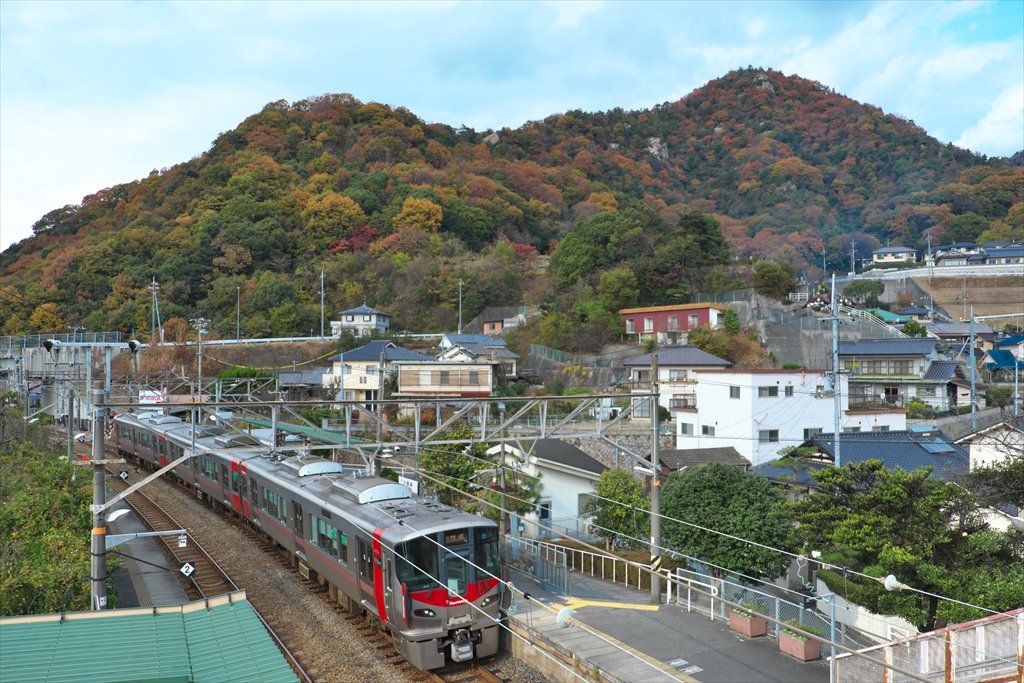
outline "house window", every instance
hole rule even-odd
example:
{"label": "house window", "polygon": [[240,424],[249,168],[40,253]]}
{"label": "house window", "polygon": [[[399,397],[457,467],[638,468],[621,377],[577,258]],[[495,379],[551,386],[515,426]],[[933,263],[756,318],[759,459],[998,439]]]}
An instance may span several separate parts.
{"label": "house window", "polygon": [[440,378],[439,385],[446,386],[450,384],[450,371],[446,370],[441,370],[439,374],[440,374]]}
{"label": "house window", "polygon": [[859,433],[862,429],[858,426],[854,427],[850,427],[849,432],[854,433]]}
{"label": "house window", "polygon": [[469,383],[472,385],[477,385],[480,383],[479,378],[479,371],[469,371]]}
{"label": "house window", "polygon": [[779,441],[779,430],[759,430],[759,443],[773,443]]}
{"label": "house window", "polygon": [[699,319],[697,314],[688,314],[688,324],[689,328],[693,328],[699,326]]}
{"label": "house window", "polygon": [[354,315],[346,315],[346,321],[349,322],[353,322],[354,320]]}
{"label": "house window", "polygon": [[678,331],[678,316],[669,316],[668,321],[668,331]]}
{"label": "house window", "polygon": [[784,395],[787,397],[793,397],[794,395],[794,387],[791,385],[787,385],[784,389]]}
{"label": "house window", "polygon": [[730,386],[729,389],[731,399],[740,399],[740,386]]}
{"label": "house window", "polygon": [[872,427],[872,432],[888,432],[890,429],[888,425],[876,425]]}
{"label": "house window", "polygon": [[694,428],[693,424],[689,423],[679,423],[680,431],[679,429],[679,434],[683,436],[693,436],[694,432]]}
{"label": "house window", "polygon": [[715,427],[708,425],[702,425],[701,430],[702,435],[704,436],[715,437]]}
{"label": "house window", "polygon": [[917,396],[922,397],[936,397],[936,387],[917,387]]}
{"label": "house window", "polygon": [[653,318],[647,317],[649,318],[644,318],[644,332],[653,332]]}
{"label": "house window", "polygon": [[431,374],[432,374],[430,370],[419,370],[419,386],[431,386]]}
{"label": "house window", "polygon": [[818,434],[822,433],[822,428],[814,427],[809,428],[805,428],[803,431],[803,438],[805,441],[812,438]]}
{"label": "house window", "polygon": [[779,394],[777,386],[764,386],[758,388],[758,394],[759,398],[772,397],[778,397]]}
{"label": "house window", "polygon": [[686,381],[687,377],[687,370],[676,370],[674,369],[669,371],[669,381],[674,382]]}
{"label": "house window", "polygon": [[626,333],[630,334],[635,333],[635,321],[632,319],[626,319]]}
{"label": "house window", "polygon": [[633,416],[639,418],[648,418],[651,416],[650,409],[650,401],[647,399],[638,399],[634,401]]}
{"label": "house window", "polygon": [[372,320],[372,316],[368,314],[363,316],[363,321],[365,322],[369,322]]}

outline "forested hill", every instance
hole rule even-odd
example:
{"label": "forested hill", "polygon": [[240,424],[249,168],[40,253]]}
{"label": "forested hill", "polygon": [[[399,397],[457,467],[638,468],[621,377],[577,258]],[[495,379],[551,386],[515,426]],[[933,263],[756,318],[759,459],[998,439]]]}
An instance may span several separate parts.
{"label": "forested hill", "polygon": [[1024,236],[1024,170],[1006,160],[990,160],[936,141],[912,122],[842,96],[820,83],[750,67],[729,73],[673,103],[642,111],[566,112],[514,129],[481,132],[423,121],[407,110],[333,94],[294,103],[274,102],[215,140],[207,153],[143,179],[109,188],[43,216],[34,227],[35,235],[0,254],[0,323],[5,333],[45,332],[82,324],[92,329],[149,330],[149,281],[158,279],[163,317],[207,316],[223,334],[233,333],[237,294],[246,335],[318,332],[320,271],[326,272],[328,309],[334,311],[366,302],[395,314],[397,326],[412,330],[449,328],[457,317],[458,281],[463,279],[466,317],[487,305],[544,304],[546,337],[592,339],[588,326],[607,330],[616,306],[683,301],[697,288],[730,281],[729,260],[757,256],[815,269],[825,248],[830,262],[844,262],[852,238],[862,254],[886,242],[914,247],[963,239],[1014,239]]}

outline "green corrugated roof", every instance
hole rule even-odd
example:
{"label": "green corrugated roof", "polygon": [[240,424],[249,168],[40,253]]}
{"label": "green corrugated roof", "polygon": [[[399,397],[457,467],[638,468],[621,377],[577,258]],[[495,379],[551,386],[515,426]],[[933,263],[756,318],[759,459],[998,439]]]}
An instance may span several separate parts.
{"label": "green corrugated roof", "polygon": [[[349,441],[343,433],[300,424],[277,422],[278,431],[301,435],[315,441],[340,445],[362,444],[368,442],[362,439],[353,438]],[[272,421],[256,418],[245,418],[237,417],[232,420],[270,429],[273,425]]]}
{"label": "green corrugated roof", "polygon": [[83,680],[108,682],[173,683],[245,681],[272,683],[298,680],[243,593],[237,593],[175,607],[144,608],[22,617],[0,618],[0,680],[7,682],[36,681],[48,683],[76,683]]}

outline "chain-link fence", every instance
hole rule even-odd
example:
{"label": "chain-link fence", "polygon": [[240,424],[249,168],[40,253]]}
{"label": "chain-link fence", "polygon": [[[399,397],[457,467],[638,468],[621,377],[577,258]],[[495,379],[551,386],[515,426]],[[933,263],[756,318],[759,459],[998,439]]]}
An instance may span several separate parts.
{"label": "chain-link fence", "polygon": [[[860,650],[864,654],[937,682],[950,683],[992,683],[1024,680],[1024,608],[1010,612],[961,624]],[[837,658],[837,675],[839,681],[883,681],[894,683],[913,680],[906,676],[851,654],[840,654]]]}

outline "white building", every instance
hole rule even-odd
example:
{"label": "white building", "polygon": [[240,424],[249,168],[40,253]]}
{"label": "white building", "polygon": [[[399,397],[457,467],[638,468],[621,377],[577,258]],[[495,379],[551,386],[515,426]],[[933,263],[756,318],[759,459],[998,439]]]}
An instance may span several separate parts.
{"label": "white building", "polygon": [[[697,371],[694,406],[675,410],[677,449],[732,447],[755,466],[777,459],[779,449],[800,444],[818,432],[832,432],[834,406],[831,372],[823,370],[730,369]],[[906,429],[906,412],[897,408],[849,411],[847,378],[840,375],[841,426],[844,431],[886,431]]]}
{"label": "white building", "polygon": [[[630,386],[632,393],[648,394],[652,391],[651,374],[651,363],[652,355],[658,355],[659,405],[673,411],[692,407],[696,399],[694,391],[698,371],[717,368],[727,368],[733,364],[729,361],[717,357],[691,345],[664,346],[654,354],[648,354],[627,360],[624,364],[630,373]],[[645,398],[634,400],[633,419],[650,419],[649,401]]]}
{"label": "white building", "polygon": [[577,447],[558,439],[538,439],[532,442],[524,440],[522,444],[526,451],[508,443],[496,445],[487,451],[500,460],[501,449],[505,449],[506,465],[520,470],[524,475],[540,477],[541,493],[536,512],[525,515],[521,534],[532,537],[551,535],[549,531],[541,530],[533,522],[571,536],[578,536],[587,533],[580,519],[583,515],[583,506],[594,489],[595,483],[606,466]]}
{"label": "white building", "polygon": [[331,320],[331,335],[337,337],[347,331],[357,337],[368,336],[375,332],[381,335],[386,335],[390,327],[390,315],[368,306],[365,303],[361,306],[341,312],[341,320]]}

